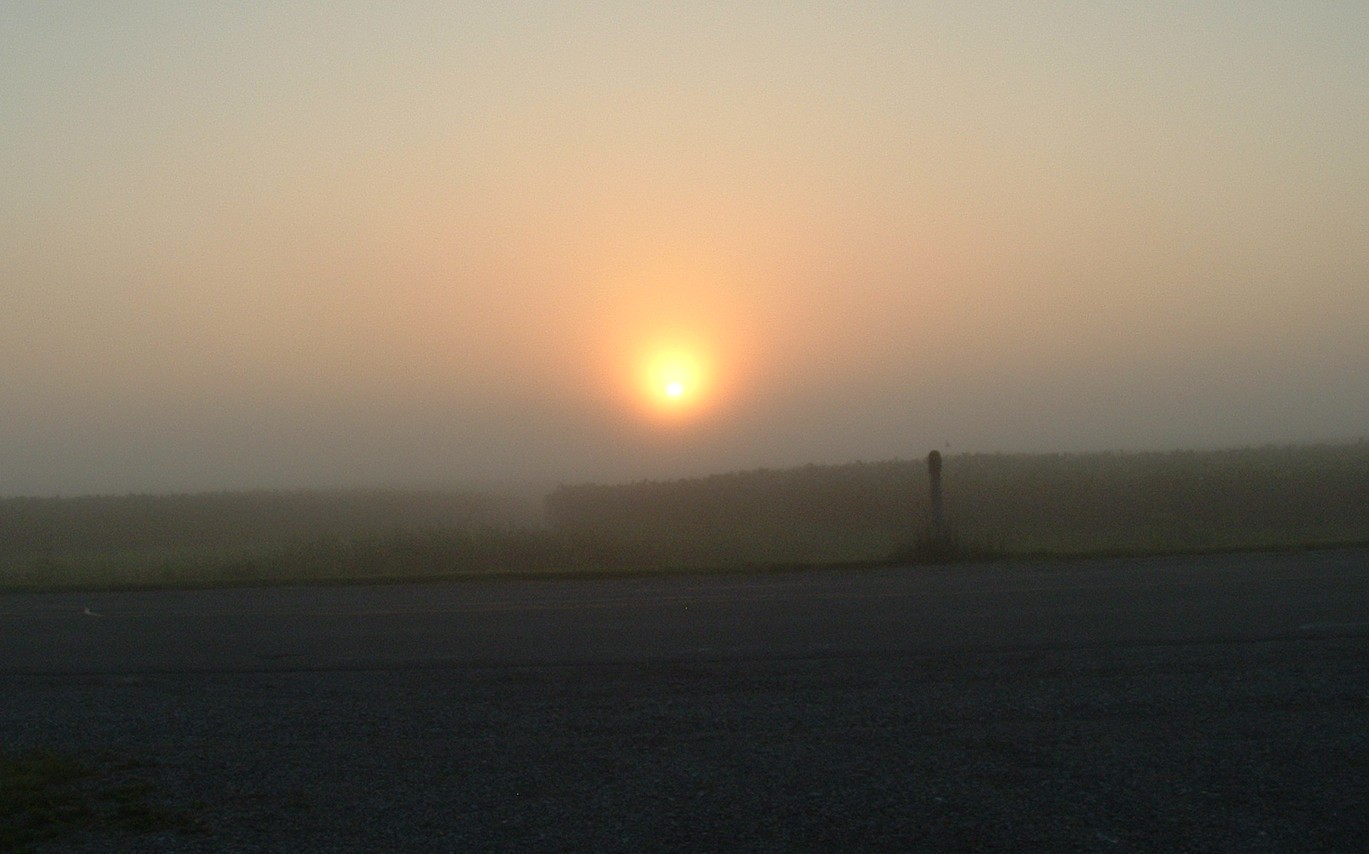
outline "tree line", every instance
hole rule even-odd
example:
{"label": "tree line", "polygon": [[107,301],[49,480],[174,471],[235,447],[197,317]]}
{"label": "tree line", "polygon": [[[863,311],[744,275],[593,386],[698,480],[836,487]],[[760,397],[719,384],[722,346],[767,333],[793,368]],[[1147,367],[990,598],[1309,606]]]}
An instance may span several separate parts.
{"label": "tree line", "polygon": [[[1369,542],[1369,442],[1345,444],[1153,453],[1027,454],[964,454],[944,457],[945,513],[962,541],[981,552],[1012,554],[1130,552],[1312,545]],[[929,480],[924,459],[739,472],[706,478],[610,485],[564,485],[546,498],[547,516],[556,529],[654,548],[672,561],[688,564],[866,561],[906,552],[931,519]]]}
{"label": "tree line", "polygon": [[929,477],[924,459],[764,469],[669,481],[563,485],[545,497],[542,507],[498,495],[428,491],[267,492],[0,499],[0,585],[18,587],[436,577],[492,573],[543,573],[763,567],[786,565],[940,560],[961,557],[1133,553],[1369,543],[1369,443],[1162,453],[1032,454],[962,454],[943,457],[944,512],[955,534],[953,551],[919,548],[930,523]]}

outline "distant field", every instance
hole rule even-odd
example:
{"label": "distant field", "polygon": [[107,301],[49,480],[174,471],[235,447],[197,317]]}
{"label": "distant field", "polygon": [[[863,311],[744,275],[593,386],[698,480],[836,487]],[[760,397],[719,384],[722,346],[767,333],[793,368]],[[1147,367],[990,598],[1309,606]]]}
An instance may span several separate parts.
{"label": "distant field", "polygon": [[[974,454],[945,456],[943,476],[947,514],[962,542],[975,551],[1012,555],[1215,550],[1351,543],[1369,541],[1369,442],[1349,444],[1204,452],[1022,455]],[[664,561],[683,564],[872,561],[910,546],[930,522],[929,480],[924,461],[917,460],[751,471],[686,481],[563,487],[547,498],[549,516],[559,528],[656,551]]]}
{"label": "distant field", "polygon": [[[894,555],[913,555],[930,517],[928,476],[922,460],[748,471],[679,481],[563,486],[546,497],[544,509],[499,496],[432,492],[243,493],[0,500],[0,586],[9,588],[262,583],[438,577],[477,574],[719,569],[889,560]],[[1310,547],[1369,542],[1369,442],[1347,444],[1175,453],[1046,455],[948,454],[943,473],[947,514],[965,554],[976,556],[1065,555]]]}
{"label": "distant field", "polygon": [[[323,491],[317,492],[261,492],[0,499],[0,586],[12,588],[238,583],[262,580],[301,580],[381,574],[402,560],[409,575],[472,571],[492,566],[518,542],[536,537],[542,510],[534,504],[503,496],[435,491]],[[414,550],[425,551],[426,562],[415,557]]]}

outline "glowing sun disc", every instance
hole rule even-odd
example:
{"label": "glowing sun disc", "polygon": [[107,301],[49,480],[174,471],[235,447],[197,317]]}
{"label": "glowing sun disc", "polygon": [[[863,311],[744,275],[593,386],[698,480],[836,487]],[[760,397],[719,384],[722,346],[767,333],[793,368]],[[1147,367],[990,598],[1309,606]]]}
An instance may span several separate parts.
{"label": "glowing sun disc", "polygon": [[698,414],[706,410],[712,386],[706,364],[694,351],[681,349],[660,350],[640,363],[638,393],[647,410],[673,419]]}

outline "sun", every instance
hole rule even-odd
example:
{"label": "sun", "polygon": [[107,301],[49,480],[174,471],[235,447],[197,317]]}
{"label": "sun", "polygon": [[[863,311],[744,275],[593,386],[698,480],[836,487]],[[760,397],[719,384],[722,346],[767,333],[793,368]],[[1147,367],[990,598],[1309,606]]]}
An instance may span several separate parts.
{"label": "sun", "polygon": [[707,402],[709,373],[702,358],[694,350],[666,349],[654,353],[644,358],[640,371],[640,388],[649,409],[660,415],[679,417],[700,411]]}

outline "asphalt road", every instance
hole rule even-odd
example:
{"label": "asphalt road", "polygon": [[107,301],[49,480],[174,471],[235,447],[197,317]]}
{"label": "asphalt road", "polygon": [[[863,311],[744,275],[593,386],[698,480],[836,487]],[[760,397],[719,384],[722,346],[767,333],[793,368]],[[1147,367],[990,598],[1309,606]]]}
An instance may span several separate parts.
{"label": "asphalt road", "polygon": [[1369,821],[1369,551],[1326,552],[781,574],[563,581],[484,581],[434,585],[0,596],[0,727],[7,749],[49,747],[115,758],[127,774],[152,784],[159,804],[194,817],[198,829],[66,839],[51,851],[868,850],[1361,850]]}

